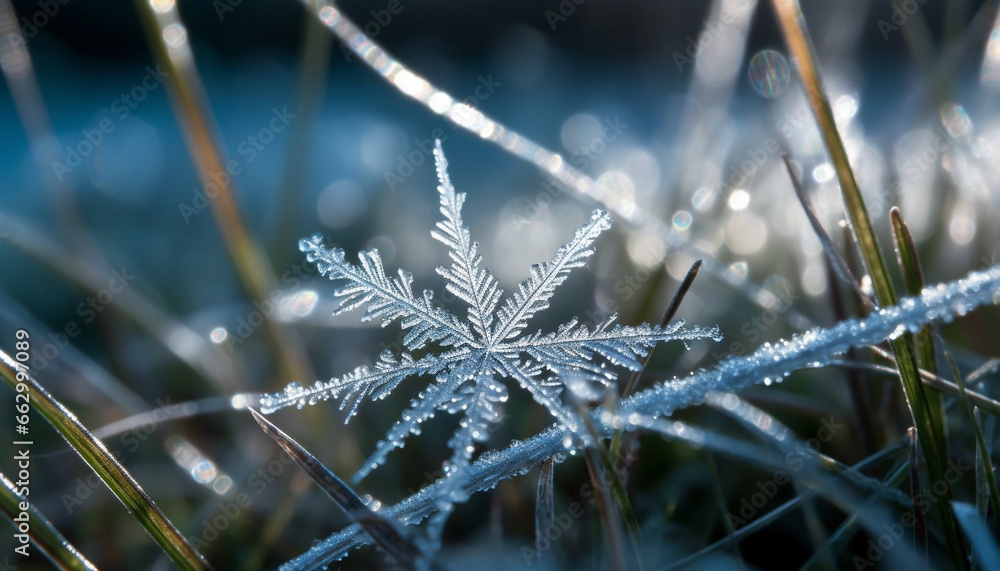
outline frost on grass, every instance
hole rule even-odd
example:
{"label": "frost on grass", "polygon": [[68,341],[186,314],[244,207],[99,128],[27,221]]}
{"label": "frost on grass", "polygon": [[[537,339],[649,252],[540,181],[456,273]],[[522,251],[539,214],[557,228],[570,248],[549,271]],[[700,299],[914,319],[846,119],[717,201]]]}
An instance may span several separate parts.
{"label": "frost on grass", "polygon": [[388,453],[403,444],[408,435],[420,433],[421,424],[440,411],[462,416],[449,445],[452,451],[449,478],[468,468],[476,445],[485,441],[492,425],[501,419],[500,407],[508,399],[507,382],[526,390],[553,415],[558,427],[584,443],[590,438],[573,408],[562,399],[566,383],[583,381],[599,387],[616,388],[617,373],[607,363],[634,370],[652,347],[663,341],[720,338],[716,329],[683,328],[683,321],[662,327],[645,324],[635,327],[616,325],[614,316],[590,329],[574,319],[551,332],[525,332],[532,317],[549,306],[549,300],[573,269],[583,266],[592,253],[595,239],[612,225],[609,214],[598,209],[549,262],[532,265],[529,276],[505,302],[500,285],[483,265],[478,249],[461,217],[465,194],[456,192],[447,173],[447,164],[439,142],[434,151],[439,181],[440,209],[442,216],[431,236],[448,247],[451,266],[436,269],[446,282],[446,289],[468,305],[466,320],[435,304],[432,291],[413,294],[411,273],[402,270],[388,276],[376,249],[360,252],[358,263],[348,262],[344,250],[324,247],[319,235],[300,241],[300,248],[324,275],[343,284],[334,294],[340,298],[339,313],[365,306],[363,321],[380,319],[384,327],[397,319],[406,333],[403,342],[408,351],[422,350],[419,358],[406,351],[399,356],[383,351],[373,368],[363,364],[344,376],[305,387],[293,383],[282,392],[261,399],[262,410],[267,413],[292,405],[300,407],[333,398],[349,409],[349,420],[363,398],[382,399],[408,377],[431,376],[434,380],[418,394],[355,477],[359,480],[384,462]]}
{"label": "frost on grass", "polygon": [[[594,411],[591,419],[602,434],[609,437],[616,429],[666,431],[677,426],[664,420],[675,411],[704,402],[714,391],[734,391],[758,384],[779,381],[792,371],[827,366],[851,347],[861,347],[879,343],[907,331],[916,331],[930,321],[951,321],[983,305],[1000,304],[1000,269],[998,265],[956,281],[926,288],[919,297],[902,298],[896,306],[883,308],[863,319],[848,319],[828,329],[816,329],[776,343],[767,343],[750,355],[729,357],[711,368],[693,372],[685,377],[660,383],[619,402],[616,413],[601,409]],[[468,469],[463,492],[468,494],[493,488],[501,481],[522,475],[548,459],[564,456],[563,440],[567,434],[563,428],[555,426],[524,441],[515,441],[503,450],[484,452]],[[308,551],[284,565],[282,569],[316,568],[342,557],[347,551],[368,541],[357,524],[353,524],[311,547]],[[382,515],[413,525],[432,515],[439,506],[438,500],[448,487],[446,481],[439,480],[396,504],[383,508]]]}

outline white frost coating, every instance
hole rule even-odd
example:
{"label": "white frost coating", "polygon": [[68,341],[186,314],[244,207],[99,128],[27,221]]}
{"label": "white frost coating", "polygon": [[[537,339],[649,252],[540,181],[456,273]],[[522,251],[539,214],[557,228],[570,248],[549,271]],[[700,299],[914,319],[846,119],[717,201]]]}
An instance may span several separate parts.
{"label": "white frost coating", "polygon": [[[957,281],[926,288],[920,297],[902,299],[897,306],[886,308],[864,319],[847,320],[829,329],[815,329],[786,341],[765,345],[749,356],[728,358],[712,369],[699,371],[684,378],[662,383],[624,400],[619,407],[619,417],[625,417],[631,413],[656,417],[702,402],[710,391],[733,391],[770,380],[780,379],[795,370],[823,366],[852,346],[865,346],[881,342],[902,326],[914,332],[931,320],[950,321],[983,305],[1000,303],[1000,264]],[[467,469],[465,487],[467,493],[491,489],[501,481],[526,472],[548,458],[564,454],[563,438],[567,432],[559,427],[553,427],[525,441],[516,441],[504,450],[485,452]],[[281,569],[311,569],[320,567],[344,555],[347,549],[367,543],[358,525],[351,525],[316,545],[306,552],[285,564]],[[445,485],[443,478],[384,511],[386,515],[407,524],[417,523],[433,512]],[[612,434],[614,416],[597,409],[592,419],[606,435]]]}

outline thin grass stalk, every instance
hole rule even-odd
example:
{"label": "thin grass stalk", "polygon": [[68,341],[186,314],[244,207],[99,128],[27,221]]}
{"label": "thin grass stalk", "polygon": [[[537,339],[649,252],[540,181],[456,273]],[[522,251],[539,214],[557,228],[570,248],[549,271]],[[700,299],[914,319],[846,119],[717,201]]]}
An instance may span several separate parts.
{"label": "thin grass stalk", "polygon": [[211,568],[207,561],[187,540],[146,493],[132,476],[111,454],[103,442],[95,437],[66,407],[51,395],[17,362],[0,349],[0,374],[12,389],[20,391],[19,385],[27,387],[31,407],[42,415],[93,470],[122,503],[129,512],[177,566],[186,570],[202,570]]}
{"label": "thin grass stalk", "polygon": [[[96,567],[56,529],[50,521],[25,497],[19,494],[13,482],[0,472],[0,510],[17,529],[15,518],[23,512],[29,514],[30,524],[28,533],[31,542],[56,568],[66,571],[97,571]],[[20,509],[26,504],[27,510]]]}
{"label": "thin grass stalk", "polygon": [[[851,514],[834,532],[823,545],[818,548],[807,562],[800,569],[811,569],[817,566],[827,554],[841,552],[847,545],[859,529],[860,522],[857,514]],[[908,472],[910,464],[907,460],[883,480],[886,488],[891,489],[900,485]],[[868,502],[872,503],[877,500],[877,496]]]}
{"label": "thin grass stalk", "polygon": [[[242,218],[230,177],[216,180],[218,173],[227,173],[227,164],[213,128],[207,101],[184,25],[180,18],[175,0],[135,0],[156,59],[168,70],[166,81],[170,88],[178,118],[183,127],[189,150],[203,185],[216,184],[218,194],[209,201],[218,227],[244,286],[253,300],[268,300],[277,283],[263,249],[250,234]],[[303,382],[314,378],[298,337],[290,327],[282,327],[269,315],[264,315],[262,328],[273,351],[279,372],[284,380]]]}
{"label": "thin grass stalk", "polygon": [[725,496],[716,460],[714,454],[711,450],[706,449],[703,453],[710,477],[716,503],[719,509],[726,532],[726,540],[730,550],[734,553],[742,568],[746,569],[745,562],[736,537],[736,530],[730,518],[725,500]]}
{"label": "thin grass stalk", "polygon": [[[557,537],[555,530],[554,485],[554,459],[550,458],[541,464],[536,497],[535,524],[535,550],[543,556],[543,561],[551,565],[553,559],[551,555],[552,537]],[[549,548],[546,550],[544,542],[549,542]]]}
{"label": "thin grass stalk", "polygon": [[[919,373],[924,384],[956,397],[962,398],[961,387],[931,372],[920,369]],[[978,392],[967,390],[964,394],[978,406],[996,416],[1000,417],[1000,402]],[[891,353],[877,346],[870,346],[871,350],[895,365],[895,360]],[[893,369],[882,367],[881,371],[896,373]],[[872,370],[878,370],[880,365],[872,365]]]}
{"label": "thin grass stalk", "polygon": [[[735,532],[731,539],[739,542],[770,525],[803,504],[807,497],[814,497],[819,493],[815,490],[809,490],[803,494],[789,500],[773,510],[748,523]],[[730,544],[730,537],[719,540],[712,544],[671,564],[661,571],[672,571],[676,569],[688,569],[697,560],[726,547]],[[904,440],[899,440],[884,449],[864,459],[851,467],[855,470],[860,471],[900,451],[904,444]]]}
{"label": "thin grass stalk", "polygon": [[945,350],[944,355],[961,391],[960,399],[973,428],[976,440],[977,457],[981,459],[989,494],[990,503],[995,514],[1000,515],[1000,497],[989,452],[976,411],[971,403],[965,383],[957,366],[949,352]]}
{"label": "thin grass stalk", "polygon": [[[834,119],[833,113],[819,76],[817,59],[807,34],[806,24],[797,0],[772,0],[782,30],[798,71],[830,157],[837,173],[843,197],[851,223],[872,282],[877,301],[882,306],[895,305],[898,301],[860,190]],[[912,336],[908,332],[890,341],[897,361],[901,381],[913,419],[923,436],[923,449],[932,478],[946,483],[945,498],[950,501],[952,495],[951,488],[944,476],[944,467],[947,456],[942,424],[936,417],[929,403],[919,376],[916,356],[913,349]],[[935,502],[934,507],[942,523],[952,564],[959,568],[965,565],[965,549],[948,502]]]}
{"label": "thin grass stalk", "polygon": [[914,427],[910,427],[907,431],[907,436],[909,440],[909,465],[910,495],[912,499],[912,511],[915,523],[913,532],[914,544],[918,552],[922,554],[925,563],[929,562],[928,541],[928,533],[925,512],[919,508],[921,501],[921,489],[919,464],[919,446],[920,442],[918,430]]}
{"label": "thin grass stalk", "polygon": [[[908,295],[915,296],[920,294],[925,286],[925,279],[913,237],[902,218],[898,207],[894,206],[890,211],[891,226],[894,238],[896,257],[903,276]],[[933,330],[933,324],[926,324],[915,336],[915,340],[920,368],[937,375],[938,371]],[[935,421],[941,429],[943,437],[947,439],[947,427],[943,410],[943,404],[938,394],[934,392],[927,393],[928,405]]]}
{"label": "thin grass stalk", "polygon": [[357,493],[296,441],[281,430],[253,408],[247,408],[265,433],[275,441],[320,488],[326,494],[337,503],[352,520],[362,525],[374,541],[380,545],[397,563],[409,569],[420,569],[428,556],[413,539],[407,535],[400,524],[383,516],[369,508]]}
{"label": "thin grass stalk", "polygon": [[[237,392],[240,386],[235,370],[235,365],[222,351],[211,345],[200,335],[165,311],[133,286],[125,288],[115,295],[114,302],[111,307],[146,332],[179,360],[187,365],[200,376],[210,381],[221,391],[227,393]],[[108,278],[106,273],[57,244],[40,231],[0,211],[0,225],[7,233],[6,242],[38,261],[70,283],[93,295],[106,286]]]}

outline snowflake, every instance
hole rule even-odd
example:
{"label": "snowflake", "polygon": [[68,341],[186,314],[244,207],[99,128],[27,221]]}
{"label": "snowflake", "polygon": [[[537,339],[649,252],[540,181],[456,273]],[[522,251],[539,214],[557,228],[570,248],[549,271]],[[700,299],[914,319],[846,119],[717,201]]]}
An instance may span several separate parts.
{"label": "snowflake", "polygon": [[436,304],[430,289],[417,296],[412,292],[412,275],[402,269],[393,277],[387,276],[377,250],[360,251],[358,264],[347,261],[344,250],[324,247],[319,235],[300,241],[300,248],[324,276],[346,283],[334,292],[341,299],[337,314],[365,306],[364,321],[381,319],[383,327],[398,319],[406,333],[403,345],[412,352],[432,344],[437,346],[418,358],[405,351],[398,357],[384,350],[373,367],[361,365],[348,374],[306,387],[292,382],[283,392],[263,397],[260,405],[265,414],[290,405],[301,406],[332,398],[341,399],[341,408],[349,407],[348,421],[364,398],[383,399],[405,379],[425,375],[435,377],[389,431],[354,479],[359,480],[383,463],[390,452],[399,447],[410,434],[419,435],[421,424],[440,411],[463,416],[449,444],[453,454],[448,470],[450,476],[468,466],[476,445],[486,440],[492,426],[502,419],[501,407],[508,397],[505,381],[513,381],[549,411],[559,424],[584,442],[590,439],[575,408],[564,400],[564,388],[578,386],[616,388],[617,374],[597,358],[634,371],[651,348],[662,341],[719,338],[718,329],[684,329],[681,321],[662,327],[645,324],[632,327],[615,324],[615,315],[591,329],[574,319],[552,332],[525,333],[529,319],[549,306],[549,299],[574,268],[581,267],[594,252],[592,245],[601,233],[611,227],[610,214],[597,209],[568,244],[561,247],[550,262],[532,265],[530,275],[500,307],[503,292],[497,280],[482,266],[482,259],[460,215],[466,194],[456,192],[447,173],[447,164],[439,140],[434,152],[439,182],[441,220],[431,235],[450,249],[451,266],[436,269],[447,282],[446,289],[469,305],[466,322]]}

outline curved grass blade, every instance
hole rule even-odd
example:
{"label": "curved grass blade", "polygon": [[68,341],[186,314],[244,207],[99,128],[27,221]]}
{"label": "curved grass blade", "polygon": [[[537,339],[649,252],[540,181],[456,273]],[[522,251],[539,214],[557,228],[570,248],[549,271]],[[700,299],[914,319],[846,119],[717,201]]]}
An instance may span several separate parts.
{"label": "curved grass blade", "polygon": [[919,445],[919,435],[916,428],[910,427],[906,432],[909,439],[909,455],[910,489],[915,524],[914,529],[914,543],[918,551],[922,553],[924,562],[928,562],[928,538],[926,518],[924,511],[919,509],[921,489],[918,451]]}
{"label": "curved grass blade", "polygon": [[207,562],[167,518],[131,475],[111,454],[103,442],[95,437],[69,410],[45,390],[23,367],[0,349],[0,375],[16,391],[20,385],[27,386],[31,407],[44,417],[95,472],[177,566],[186,570],[199,570],[212,568]]}
{"label": "curved grass blade", "polygon": [[428,556],[403,530],[400,524],[373,511],[364,502],[350,487],[303,447],[277,427],[252,407],[247,407],[254,419],[261,427],[267,435],[271,437],[321,489],[343,509],[351,519],[361,525],[370,536],[400,565],[409,569],[424,568]]}
{"label": "curved grass blade", "polygon": [[42,513],[26,498],[17,493],[15,484],[0,472],[0,480],[3,484],[0,488],[0,509],[17,529],[17,522],[13,519],[21,513],[20,504],[28,504],[28,511],[30,522],[29,534],[31,542],[56,568],[66,571],[94,571],[98,569],[84,555],[65,539],[62,535]]}
{"label": "curved grass blade", "polygon": [[[860,249],[872,282],[878,304],[883,307],[897,304],[898,299],[867,210],[819,74],[819,65],[805,23],[798,0],[772,0],[783,33],[791,53],[838,178],[845,205]],[[932,479],[947,482],[944,472],[947,453],[943,422],[933,408],[920,380],[916,355],[911,334],[906,332],[890,341],[895,356],[903,390],[915,424],[923,436],[923,450]],[[964,565],[965,549],[957,530],[954,518],[946,502],[935,502],[934,509],[943,524],[952,565],[958,568]],[[952,496],[951,486],[947,485],[944,497],[950,501]]]}

